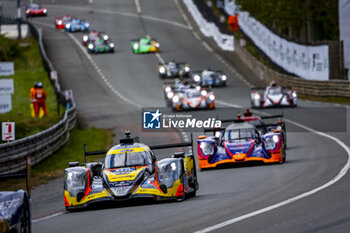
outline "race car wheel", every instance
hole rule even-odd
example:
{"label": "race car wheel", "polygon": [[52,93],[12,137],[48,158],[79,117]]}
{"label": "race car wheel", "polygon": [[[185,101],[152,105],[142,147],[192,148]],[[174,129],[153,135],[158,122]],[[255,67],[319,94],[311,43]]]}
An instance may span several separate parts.
{"label": "race car wheel", "polygon": [[23,203],[21,217],[19,227],[20,225],[20,231],[18,232],[25,233],[29,233],[30,231],[30,216],[29,211],[28,204],[25,200]]}
{"label": "race car wheel", "polygon": [[278,163],[282,164],[286,162],[286,153],[283,149],[282,159],[283,160]]}
{"label": "race car wheel", "polygon": [[177,202],[181,202],[184,201],[186,196],[185,197],[185,193],[184,191],[183,195],[177,197],[176,200]]}

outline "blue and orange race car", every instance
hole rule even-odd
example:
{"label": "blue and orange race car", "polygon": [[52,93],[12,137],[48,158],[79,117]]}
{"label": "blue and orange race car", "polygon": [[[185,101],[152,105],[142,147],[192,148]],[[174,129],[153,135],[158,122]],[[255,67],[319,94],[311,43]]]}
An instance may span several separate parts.
{"label": "blue and orange race car", "polygon": [[194,196],[198,187],[195,162],[194,156],[181,153],[176,153],[168,158],[157,161],[153,150],[158,149],[192,146],[192,143],[185,143],[151,146],[149,147],[143,143],[139,143],[137,139],[130,137],[130,132],[127,132],[125,138],[120,140],[120,144],[114,146],[107,151],[85,152],[85,161],[87,156],[102,154],[106,154],[103,164],[98,162],[86,163],[80,166],[78,162],[69,163],[70,167],[65,169],[64,186],[64,199],[66,210],[85,207],[92,203],[104,201],[120,201],[128,199],[143,198],[150,198],[156,200],[172,200],[181,201],[190,196]]}
{"label": "blue and orange race car", "polygon": [[[233,163],[239,163],[253,161],[260,161],[264,163],[284,163],[286,159],[286,155],[283,143],[282,133],[276,129],[273,131],[268,131],[264,135],[256,126],[246,123],[242,120],[237,120],[237,123],[232,124],[225,128],[206,129],[205,132],[214,132],[214,136],[206,137],[208,136],[199,136],[199,140],[197,142],[199,169],[210,168],[214,168],[222,164]],[[259,128],[269,127],[273,124],[267,125],[260,125]],[[273,125],[278,126],[279,124],[277,123]]]}
{"label": "blue and orange race car", "polygon": [[[287,139],[286,128],[285,124],[283,120],[283,114],[276,115],[258,116],[253,114],[250,110],[251,109],[246,109],[246,111],[242,114],[244,115],[237,115],[237,119],[221,119],[219,120],[223,123],[230,123],[237,122],[237,120],[240,120],[244,122],[255,126],[264,134],[270,131],[271,132],[275,130],[277,130],[281,132],[281,136],[283,140],[283,144],[285,149],[287,148]],[[279,119],[278,121],[274,122],[271,123],[273,124],[266,123],[265,119],[266,120],[275,119]]]}

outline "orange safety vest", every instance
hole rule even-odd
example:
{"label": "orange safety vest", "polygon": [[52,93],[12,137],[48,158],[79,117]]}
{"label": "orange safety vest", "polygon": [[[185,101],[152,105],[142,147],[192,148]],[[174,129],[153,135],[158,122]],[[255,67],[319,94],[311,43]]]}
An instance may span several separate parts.
{"label": "orange safety vest", "polygon": [[46,99],[47,96],[44,90],[45,89],[39,88],[37,88],[35,92],[35,99]]}

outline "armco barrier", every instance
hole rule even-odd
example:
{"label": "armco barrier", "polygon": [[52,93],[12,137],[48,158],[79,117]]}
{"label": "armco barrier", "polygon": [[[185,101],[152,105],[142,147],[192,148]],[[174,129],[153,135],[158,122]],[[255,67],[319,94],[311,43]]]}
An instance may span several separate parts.
{"label": "armco barrier", "polygon": [[[70,100],[70,107],[64,114],[60,121],[53,126],[37,134],[5,144],[0,144],[0,174],[9,174],[18,172],[26,169],[26,157],[30,156],[32,161],[32,165],[36,165],[56,151],[69,140],[70,132],[74,127],[76,122],[76,113],[74,99]],[[51,62],[47,57],[43,42],[41,29],[36,29],[33,25],[29,23],[30,30],[33,36],[37,39],[45,68],[50,76],[50,78],[55,71]],[[62,92],[58,81],[57,75],[54,79],[50,79],[54,87],[57,98],[60,103],[64,103],[65,101],[64,93]]]}
{"label": "armco barrier", "polygon": [[[280,85],[291,86],[296,89],[299,94],[311,95],[315,96],[330,97],[336,96],[341,97],[350,97],[350,82],[345,80],[317,81],[308,80],[296,77],[291,75],[283,74],[277,72],[267,67],[250,54],[245,48],[240,46],[239,40],[235,40],[234,43],[235,52],[240,58],[255,75],[262,80],[267,84],[274,80]],[[199,11],[205,11],[205,12],[201,12],[203,17],[209,22],[214,22],[216,25],[221,23],[217,20],[212,20],[208,15],[214,15],[212,12],[208,13],[207,11],[212,9],[206,7],[198,7]],[[204,4],[201,1],[195,2],[198,3]],[[222,23],[218,28],[223,27]],[[187,0],[183,0],[184,2]]]}

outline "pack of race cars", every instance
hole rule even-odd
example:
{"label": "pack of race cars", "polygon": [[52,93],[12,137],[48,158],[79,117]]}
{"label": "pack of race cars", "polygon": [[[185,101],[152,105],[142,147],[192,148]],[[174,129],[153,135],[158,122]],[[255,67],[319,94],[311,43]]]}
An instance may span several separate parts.
{"label": "pack of race cars", "polygon": [[[185,143],[149,146],[139,142],[138,138],[131,138],[130,132],[126,132],[125,138],[121,139],[119,144],[112,147],[107,151],[84,152],[86,163],[70,162],[69,167],[65,169],[64,184],[64,202],[67,211],[86,207],[93,203],[104,201],[118,201],[137,198],[152,198],[156,200],[170,200],[183,201],[186,197],[195,196],[199,187],[197,179],[196,166],[196,160],[193,153],[174,153],[167,158],[158,161],[153,150],[168,148],[193,146],[193,142]],[[285,124],[282,120],[266,123],[265,119],[282,118],[282,115],[262,117],[256,116],[248,108],[241,117],[229,119],[219,119],[223,123],[231,123],[225,127],[204,129],[204,133],[213,133],[212,137],[206,134],[199,136],[197,142],[197,159],[200,170],[219,167],[224,164],[230,164],[250,162],[275,163],[284,163],[286,159],[287,137]],[[212,88],[224,87],[228,85],[228,76],[224,71],[207,68],[203,70],[192,71],[188,62],[177,62],[173,60],[168,62],[160,63],[157,68],[157,73],[160,78],[172,81],[163,83],[163,91],[166,104],[174,111],[205,109],[215,109],[216,96]],[[68,15],[55,18],[55,28],[70,32],[87,32],[82,37],[82,43],[87,49],[89,53],[107,53],[115,51],[116,46],[107,33],[90,30],[90,23],[85,20]],[[263,88],[253,88],[250,94],[251,107],[256,108],[279,107],[297,107],[297,93],[292,87],[282,87],[273,82],[268,86]],[[135,54],[155,53],[160,52],[160,43],[146,36],[130,42],[131,52]],[[37,4],[30,4],[26,10],[27,16],[46,15],[48,10]],[[100,154],[105,155],[104,161],[87,163],[85,157]],[[29,227],[25,223],[13,223],[14,227],[20,226]],[[25,194],[20,193],[21,199],[25,200]]]}

